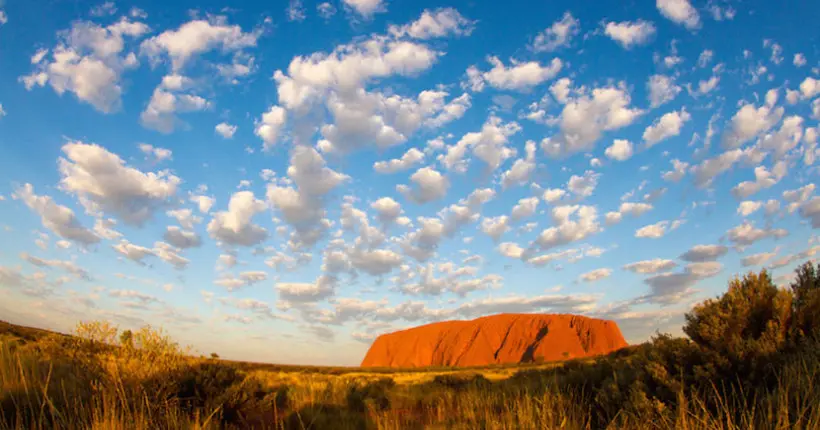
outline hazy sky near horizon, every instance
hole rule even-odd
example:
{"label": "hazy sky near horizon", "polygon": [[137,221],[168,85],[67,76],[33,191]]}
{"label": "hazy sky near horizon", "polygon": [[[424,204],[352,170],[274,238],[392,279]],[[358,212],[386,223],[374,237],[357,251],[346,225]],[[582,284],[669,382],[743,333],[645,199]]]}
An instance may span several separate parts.
{"label": "hazy sky near horizon", "polygon": [[820,3],[712,0],[450,2],[385,0],[108,2],[5,0],[0,9],[0,320],[69,331],[79,320],[106,319],[125,327],[162,326],[181,343],[227,358],[284,363],[356,365],[378,334],[438,320],[472,318],[500,312],[575,313],[616,320],[629,342],[643,341],[658,330],[679,335],[684,313],[695,303],[721,293],[733,275],[768,267],[779,284],[787,284],[795,266],[818,255],[818,122],[820,118]]}

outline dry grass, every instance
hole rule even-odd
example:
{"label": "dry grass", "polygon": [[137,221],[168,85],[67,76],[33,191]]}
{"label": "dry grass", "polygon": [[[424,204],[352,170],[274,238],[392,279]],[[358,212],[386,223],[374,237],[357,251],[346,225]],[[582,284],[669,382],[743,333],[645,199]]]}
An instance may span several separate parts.
{"label": "dry grass", "polygon": [[[596,393],[561,388],[555,365],[530,367],[525,374],[510,366],[484,369],[369,372],[361,369],[337,373],[251,369],[219,361],[191,357],[161,333],[148,329],[135,335],[135,346],[126,348],[71,337],[45,336],[24,339],[6,334],[0,340],[0,428],[5,429],[205,429],[228,428],[316,429],[414,429],[418,428],[477,429],[731,429],[820,429],[820,364],[815,360],[794,360],[784,365],[776,384],[767,391],[755,391],[754,396],[742,387],[694,391],[681,388],[674,406],[650,398],[629,398],[630,405],[601,420]],[[110,327],[98,326],[94,333],[105,332],[111,338]],[[638,391],[628,396],[647,395]]]}

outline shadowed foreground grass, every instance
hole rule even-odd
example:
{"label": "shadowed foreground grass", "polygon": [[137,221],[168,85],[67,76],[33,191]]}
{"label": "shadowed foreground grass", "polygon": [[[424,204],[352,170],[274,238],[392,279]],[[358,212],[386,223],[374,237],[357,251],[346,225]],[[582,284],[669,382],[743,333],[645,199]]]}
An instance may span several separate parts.
{"label": "shadowed foreground grass", "polygon": [[75,336],[41,333],[6,324],[0,331],[0,429],[178,429],[255,428],[286,429],[558,429],[820,429],[820,344],[814,334],[820,301],[818,271],[804,271],[791,291],[774,287],[765,272],[734,280],[725,296],[699,305],[688,316],[684,329],[692,340],[659,335],[649,342],[598,358],[566,362],[560,365],[474,369],[425,369],[421,371],[349,369],[323,369],[257,365],[193,357],[161,332],[148,328],[124,334],[106,323],[80,323]]}

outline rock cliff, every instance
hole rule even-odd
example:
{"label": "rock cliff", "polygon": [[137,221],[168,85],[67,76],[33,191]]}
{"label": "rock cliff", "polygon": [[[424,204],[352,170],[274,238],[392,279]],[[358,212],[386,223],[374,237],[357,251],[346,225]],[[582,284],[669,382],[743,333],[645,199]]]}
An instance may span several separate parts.
{"label": "rock cliff", "polygon": [[522,363],[538,361],[556,361],[608,353],[628,345],[615,322],[574,315],[524,314],[500,314],[467,321],[448,321],[434,323],[379,336],[371,346],[362,363],[362,367],[476,366],[505,363]]}

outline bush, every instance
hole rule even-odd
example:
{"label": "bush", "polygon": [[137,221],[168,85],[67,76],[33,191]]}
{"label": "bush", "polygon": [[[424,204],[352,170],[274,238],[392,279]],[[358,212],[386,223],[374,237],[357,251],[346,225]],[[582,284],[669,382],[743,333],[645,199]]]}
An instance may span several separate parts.
{"label": "bush", "polygon": [[368,383],[363,386],[351,385],[348,389],[346,400],[348,408],[357,412],[364,412],[370,409],[381,410],[387,410],[390,406],[389,392],[396,384],[391,378],[382,378],[378,380]]}

